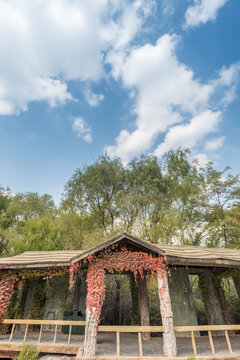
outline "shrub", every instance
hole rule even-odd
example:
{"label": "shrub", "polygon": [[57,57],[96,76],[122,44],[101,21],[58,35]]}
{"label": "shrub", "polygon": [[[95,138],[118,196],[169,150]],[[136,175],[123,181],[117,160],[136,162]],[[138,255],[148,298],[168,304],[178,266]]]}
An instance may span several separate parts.
{"label": "shrub", "polygon": [[22,348],[20,353],[19,354],[17,358],[17,360],[38,360],[39,358],[39,352],[37,351],[35,346],[30,344],[25,344]]}

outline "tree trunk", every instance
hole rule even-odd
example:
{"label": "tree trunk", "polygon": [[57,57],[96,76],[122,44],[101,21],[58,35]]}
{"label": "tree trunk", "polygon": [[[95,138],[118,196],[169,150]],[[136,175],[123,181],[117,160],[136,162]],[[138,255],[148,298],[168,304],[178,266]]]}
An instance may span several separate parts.
{"label": "tree trunk", "polygon": [[160,303],[160,310],[162,319],[163,331],[163,349],[164,355],[170,358],[172,357],[176,357],[177,355],[176,337],[175,335],[173,323],[173,316],[171,306],[171,302],[168,284],[167,272],[162,273],[164,274],[157,274],[158,287]]}
{"label": "tree trunk", "polygon": [[233,277],[234,284],[237,292],[238,293],[239,301],[240,299],[240,277]]}
{"label": "tree trunk", "polygon": [[116,280],[116,291],[115,308],[115,324],[118,325],[119,325],[120,321],[120,287],[121,285],[120,280]]}
{"label": "tree trunk", "polygon": [[79,309],[80,293],[81,284],[81,280],[80,276],[77,276],[74,286],[73,294],[72,309],[73,310],[74,310],[78,311]]}
{"label": "tree trunk", "polygon": [[86,311],[86,321],[85,330],[84,349],[84,356],[87,357],[94,357],[96,356],[97,336],[98,320],[91,312],[89,308],[87,308]]}
{"label": "tree trunk", "polygon": [[[205,306],[206,314],[209,326],[210,325],[221,325],[225,324],[225,321],[222,309],[218,298],[216,293],[214,284],[213,275],[210,273],[205,273],[207,274],[203,274],[199,275],[199,286],[204,304]],[[221,335],[225,333],[222,332],[218,331],[217,335]],[[213,332],[214,336],[216,333]]]}
{"label": "tree trunk", "polygon": [[[233,323],[232,317],[230,313],[228,304],[226,298],[223,286],[221,280],[215,277],[213,282],[214,284],[215,292],[218,298],[226,324],[232,325]],[[234,334],[235,336],[235,332],[236,331],[233,330],[229,331],[229,335],[233,336]]]}
{"label": "tree trunk", "polygon": [[[143,277],[139,276],[139,285],[140,303],[141,326],[150,326],[149,307],[149,297],[147,283],[146,277],[142,278]],[[150,334],[149,332],[146,332],[142,333],[142,339],[148,341],[146,340],[150,340]]]}
{"label": "tree trunk", "polygon": [[131,325],[139,325],[139,307],[138,290],[137,285],[135,281],[134,274],[132,273],[131,272],[129,276],[130,278],[130,289],[131,293],[132,307],[130,316],[131,320]]}

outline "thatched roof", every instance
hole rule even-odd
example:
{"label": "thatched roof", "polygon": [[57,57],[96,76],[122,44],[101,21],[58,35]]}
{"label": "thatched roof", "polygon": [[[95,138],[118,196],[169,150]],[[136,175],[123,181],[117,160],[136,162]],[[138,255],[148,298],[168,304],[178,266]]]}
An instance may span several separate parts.
{"label": "thatched roof", "polygon": [[179,265],[209,267],[240,267],[240,250],[213,248],[186,246],[158,245],[151,244],[127,233],[123,233],[97,246],[87,250],[51,251],[39,251],[25,252],[16,256],[5,258],[0,258],[0,266],[3,265],[5,269],[28,268],[51,267],[70,266],[71,263],[75,263],[82,260],[92,254],[96,254],[104,249],[116,244],[125,244],[131,249],[137,251],[144,251],[152,254],[166,256],[167,260],[170,265]]}

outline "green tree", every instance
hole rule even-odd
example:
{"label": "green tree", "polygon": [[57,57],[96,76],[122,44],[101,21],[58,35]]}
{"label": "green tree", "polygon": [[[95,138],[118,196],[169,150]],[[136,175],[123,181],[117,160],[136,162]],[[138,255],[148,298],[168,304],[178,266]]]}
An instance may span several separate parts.
{"label": "green tree", "polygon": [[93,164],[85,167],[76,171],[66,185],[63,196],[62,207],[65,210],[74,210],[81,215],[92,215],[98,224],[105,232],[109,232],[115,226],[115,221],[119,216],[118,200],[124,188],[125,182],[125,178],[124,169],[119,159],[112,160],[106,156],[102,156]]}
{"label": "green tree", "polygon": [[231,247],[236,245],[236,238],[239,228],[238,224],[236,221],[239,217],[238,213],[239,209],[240,193],[240,184],[238,175],[234,176],[229,173],[230,168],[228,167],[221,171],[214,170],[211,163],[206,170],[206,186],[208,198],[208,209],[205,215],[205,220],[207,224],[208,238],[208,242],[209,246],[218,246]]}
{"label": "green tree", "polygon": [[14,253],[20,253],[26,251],[37,251],[60,250],[64,249],[64,243],[62,239],[60,230],[54,218],[47,216],[40,218],[41,217],[33,217],[28,219],[24,221],[20,232],[18,232],[16,237],[10,240]]}

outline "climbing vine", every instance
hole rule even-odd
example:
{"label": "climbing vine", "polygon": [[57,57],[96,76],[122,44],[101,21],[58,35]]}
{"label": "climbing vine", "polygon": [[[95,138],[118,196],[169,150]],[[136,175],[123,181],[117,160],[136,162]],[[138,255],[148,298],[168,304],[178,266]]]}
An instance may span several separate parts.
{"label": "climbing vine", "polygon": [[[152,276],[154,278],[156,273],[160,274],[163,278],[167,269],[166,260],[164,257],[153,257],[152,255],[142,252],[130,251],[123,247],[118,251],[114,251],[116,247],[112,246],[112,251],[109,251],[102,253],[96,257],[91,255],[84,259],[83,263],[89,263],[87,278],[88,290],[87,300],[86,303],[92,314],[96,319],[100,319],[101,309],[105,296],[105,287],[104,278],[105,272],[112,273],[116,272],[120,274],[124,272],[132,271],[136,283],[138,273],[142,278],[146,275],[148,277]],[[80,265],[73,264],[70,270],[70,275],[72,279],[75,272],[79,271]]]}

